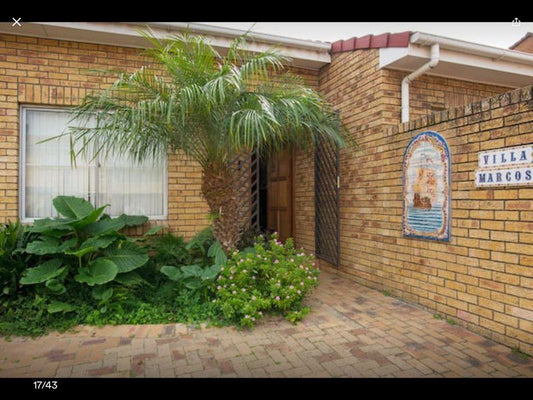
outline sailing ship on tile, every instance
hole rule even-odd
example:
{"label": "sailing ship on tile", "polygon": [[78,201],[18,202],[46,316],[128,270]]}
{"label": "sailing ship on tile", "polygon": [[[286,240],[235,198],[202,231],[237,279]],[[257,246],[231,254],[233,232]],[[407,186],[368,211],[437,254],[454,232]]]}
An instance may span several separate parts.
{"label": "sailing ship on tile", "polygon": [[417,173],[417,178],[415,182],[412,186],[413,196],[413,207],[415,208],[429,210],[432,208],[432,203],[435,203],[436,197],[437,183],[435,177],[435,171],[432,169],[419,167]]}
{"label": "sailing ship on tile", "polygon": [[448,240],[449,236],[449,152],[446,144],[440,135],[433,132],[425,132],[413,138],[407,148],[404,159],[404,208],[403,229],[404,235],[439,240]]}

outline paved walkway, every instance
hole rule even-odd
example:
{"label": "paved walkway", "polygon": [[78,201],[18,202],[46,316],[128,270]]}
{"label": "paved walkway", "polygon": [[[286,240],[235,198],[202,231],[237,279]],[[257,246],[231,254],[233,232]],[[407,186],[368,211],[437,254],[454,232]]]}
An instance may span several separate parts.
{"label": "paved walkway", "polygon": [[323,272],[320,285],[311,296],[312,313],[295,326],[280,318],[268,318],[252,330],[238,330],[234,328],[192,328],[182,324],[133,326],[79,327],[76,333],[52,334],[35,340],[26,338],[13,338],[10,342],[0,339],[0,377],[533,377],[533,359],[521,357],[506,347],[472,333],[460,327],[435,318],[428,312],[343,278]]}

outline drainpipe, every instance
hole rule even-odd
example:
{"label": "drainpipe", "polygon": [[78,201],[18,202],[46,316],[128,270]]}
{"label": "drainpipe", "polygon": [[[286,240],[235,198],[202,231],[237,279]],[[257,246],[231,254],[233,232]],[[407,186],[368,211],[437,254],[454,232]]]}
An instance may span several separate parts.
{"label": "drainpipe", "polygon": [[401,123],[409,121],[409,84],[415,79],[430,69],[434,68],[438,64],[439,60],[439,44],[436,43],[431,46],[430,61],[422,66],[417,70],[414,71],[403,79],[401,85]]}

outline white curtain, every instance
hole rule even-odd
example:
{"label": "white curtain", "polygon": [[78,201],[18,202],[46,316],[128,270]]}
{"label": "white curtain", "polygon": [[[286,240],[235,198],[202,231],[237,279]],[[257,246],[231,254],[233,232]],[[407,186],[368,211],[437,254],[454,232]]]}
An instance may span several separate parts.
{"label": "white curtain", "polygon": [[97,201],[98,205],[111,204],[105,211],[111,215],[118,215],[122,213],[134,215],[162,216],[164,212],[164,200],[163,191],[165,162],[156,162],[152,160],[146,161],[140,165],[136,163],[127,156],[114,156],[100,162],[98,170],[98,188]]}
{"label": "white curtain", "polygon": [[141,165],[134,164],[128,157],[111,157],[107,160],[99,159],[89,162],[78,156],[76,168],[71,168],[69,137],[64,137],[43,143],[36,142],[64,133],[71,116],[67,111],[47,109],[25,109],[26,133],[24,192],[24,218],[40,218],[57,216],[52,201],[56,195],[70,195],[84,198],[90,201],[97,207],[106,204],[111,204],[104,212],[114,216],[124,213],[151,216],[163,216],[165,212],[164,196],[166,159],[155,162],[148,160]]}
{"label": "white curtain", "polygon": [[26,164],[25,185],[25,218],[33,218],[54,217],[58,215],[51,202],[56,195],[71,195],[89,199],[90,188],[94,186],[94,168],[81,158],[77,162],[77,168],[71,168],[70,157],[70,145],[68,137],[63,137],[59,139],[41,143],[37,142],[63,133],[70,118],[67,112],[43,110],[26,110],[26,139],[25,160]]}

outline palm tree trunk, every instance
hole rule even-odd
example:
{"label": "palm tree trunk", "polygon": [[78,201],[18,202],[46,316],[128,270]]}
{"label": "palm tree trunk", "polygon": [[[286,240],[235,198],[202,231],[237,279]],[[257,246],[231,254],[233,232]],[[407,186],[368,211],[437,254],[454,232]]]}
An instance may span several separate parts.
{"label": "palm tree trunk", "polygon": [[220,242],[223,249],[227,253],[233,250],[240,236],[239,200],[235,188],[233,171],[225,164],[212,164],[203,170],[202,192],[208,204],[211,214],[215,215],[212,228],[214,237]]}

